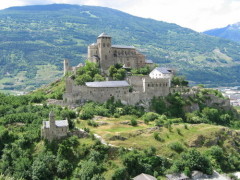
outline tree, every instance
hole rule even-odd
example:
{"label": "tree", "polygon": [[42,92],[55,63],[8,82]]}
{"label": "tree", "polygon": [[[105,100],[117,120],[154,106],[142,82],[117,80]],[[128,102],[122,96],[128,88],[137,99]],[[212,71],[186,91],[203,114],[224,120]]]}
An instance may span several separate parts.
{"label": "tree", "polygon": [[31,165],[32,163],[30,159],[26,157],[21,157],[17,158],[14,162],[14,172],[13,176],[17,178],[30,179],[31,177]]}
{"label": "tree", "polygon": [[128,170],[124,167],[116,169],[112,177],[112,180],[127,180],[129,177],[127,171]]}
{"label": "tree", "polygon": [[185,80],[185,77],[181,76],[173,76],[171,83],[173,86],[188,86],[188,81]]}
{"label": "tree", "polygon": [[[207,157],[203,155],[198,151],[195,149],[191,149],[187,152],[182,154],[181,159],[183,162],[185,167],[188,167],[191,171],[196,170],[202,171],[203,173],[208,174],[212,174],[213,170],[212,165],[210,161]],[[184,169],[181,170],[184,171]]]}
{"label": "tree", "polygon": [[106,79],[104,77],[99,74],[95,74],[93,78],[94,81],[104,81]]}
{"label": "tree", "polygon": [[76,178],[80,178],[82,180],[92,180],[92,179],[94,176],[95,175],[102,173],[103,169],[102,166],[93,161],[89,160],[87,161],[83,161],[79,163],[80,167],[76,172],[75,176]]}
{"label": "tree", "polygon": [[113,80],[124,80],[126,75],[126,70],[121,68],[123,67],[119,65],[117,65],[113,66],[113,65],[109,67],[108,72],[109,72],[109,76],[113,78]]}
{"label": "tree", "polygon": [[93,79],[90,75],[86,74],[84,74],[79,76],[74,80],[76,81],[78,85],[85,85],[85,82],[92,82],[93,80]]}
{"label": "tree", "polygon": [[70,176],[73,169],[72,162],[71,164],[68,160],[62,159],[63,160],[59,160],[57,166],[57,173],[58,177],[62,178],[62,179]]}
{"label": "tree", "polygon": [[50,152],[46,152],[39,155],[34,161],[32,165],[32,179],[35,180],[49,180],[53,179],[53,177],[55,173],[56,169],[55,170],[56,164],[56,160],[55,162],[56,157]]}

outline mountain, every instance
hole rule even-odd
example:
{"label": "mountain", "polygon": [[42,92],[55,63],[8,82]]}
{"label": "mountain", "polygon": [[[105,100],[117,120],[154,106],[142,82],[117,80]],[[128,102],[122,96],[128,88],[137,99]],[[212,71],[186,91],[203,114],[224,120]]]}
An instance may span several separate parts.
{"label": "mountain", "polygon": [[0,85],[0,89],[9,90],[31,90],[62,76],[62,62],[64,58],[68,58],[73,66],[85,60],[87,55],[87,46],[96,41],[96,38],[100,33],[105,32],[112,36],[114,44],[133,45],[136,47],[150,59],[162,66],[169,66],[178,70],[179,74],[185,75],[188,79],[194,83],[198,83],[214,85],[231,85],[240,83],[239,77],[240,73],[240,44],[224,39],[212,37],[177,25],[145,18],[136,17],[120,11],[104,7],[84,6],[60,4],[17,7],[8,8],[0,11]]}
{"label": "mountain", "polygon": [[210,30],[204,32],[205,34],[218,37],[223,38],[234,41],[240,43],[240,22],[230,25],[227,26],[222,28],[218,28]]}

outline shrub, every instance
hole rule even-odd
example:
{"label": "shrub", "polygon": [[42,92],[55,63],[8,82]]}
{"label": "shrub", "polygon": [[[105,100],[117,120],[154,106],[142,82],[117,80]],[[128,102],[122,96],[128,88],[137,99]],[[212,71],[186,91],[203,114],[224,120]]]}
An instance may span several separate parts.
{"label": "shrub", "polygon": [[156,113],[152,112],[148,112],[143,115],[143,120],[145,121],[149,121],[147,122],[151,121],[155,121],[154,120],[159,118],[159,115]]}
{"label": "shrub", "polygon": [[113,117],[114,115],[114,118],[119,118],[120,116],[120,114],[118,113],[114,113]]}
{"label": "shrub", "polygon": [[159,119],[158,119],[156,120],[155,121],[155,126],[162,126],[164,123],[165,122]]}
{"label": "shrub", "polygon": [[87,124],[90,126],[94,127],[98,127],[98,123],[92,120],[88,120]]}
{"label": "shrub", "polygon": [[132,126],[137,126],[137,124],[138,124],[136,119],[132,119],[131,118],[130,123]]}
{"label": "shrub", "polygon": [[79,116],[80,118],[84,120],[88,119],[92,119],[94,116],[93,112],[86,110],[82,110]]}
{"label": "shrub", "polygon": [[181,130],[178,128],[176,130],[178,134],[182,136]]}
{"label": "shrub", "polygon": [[116,169],[112,177],[112,180],[121,180],[124,178],[122,177],[128,178],[128,174],[126,168],[124,167],[125,168],[120,168]]}
{"label": "shrub", "polygon": [[178,123],[176,124],[181,123],[183,122],[183,119],[181,118],[176,118],[169,120],[173,123]]}
{"label": "shrub", "polygon": [[180,153],[184,151],[184,148],[182,144],[178,142],[173,142],[175,143],[172,143],[169,145],[170,149],[174,150],[175,152]]}
{"label": "shrub", "polygon": [[154,133],[153,136],[154,134],[154,139],[158,141],[163,142],[165,140],[159,136],[159,133],[155,132]]}
{"label": "shrub", "polygon": [[162,126],[167,119],[166,115],[161,115],[158,117],[159,118],[155,120],[155,126]]}

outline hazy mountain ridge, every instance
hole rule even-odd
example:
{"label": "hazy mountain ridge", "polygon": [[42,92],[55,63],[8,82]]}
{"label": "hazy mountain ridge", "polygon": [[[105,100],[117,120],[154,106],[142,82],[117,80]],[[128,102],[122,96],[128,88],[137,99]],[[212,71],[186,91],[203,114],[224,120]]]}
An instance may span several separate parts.
{"label": "hazy mountain ridge", "polygon": [[204,33],[209,35],[218,37],[223,38],[234,41],[239,43],[240,41],[240,22],[234,24],[232,24],[222,28],[218,28],[209,30],[204,32]]}
{"label": "hazy mountain ridge", "polygon": [[[120,11],[103,7],[85,6],[55,4],[49,5],[18,7],[13,7],[0,11],[0,23],[1,27],[0,34],[0,63],[1,67],[0,74],[0,84],[4,84],[0,88],[8,88],[23,89],[30,86],[34,87],[52,81],[53,77],[57,77],[61,76],[62,64],[62,59],[69,58],[73,66],[85,60],[87,52],[87,46],[91,43],[95,42],[97,36],[104,31],[113,37],[113,44],[133,45],[141,50],[148,58],[164,66],[171,66],[179,70],[182,74],[186,75],[188,79],[197,83],[209,83],[213,84],[226,83],[238,83],[240,56],[240,45],[230,41],[218,38],[211,37],[177,25],[154,20],[136,17]],[[57,68],[50,77],[48,74],[53,68]],[[21,75],[21,79],[15,79]]]}

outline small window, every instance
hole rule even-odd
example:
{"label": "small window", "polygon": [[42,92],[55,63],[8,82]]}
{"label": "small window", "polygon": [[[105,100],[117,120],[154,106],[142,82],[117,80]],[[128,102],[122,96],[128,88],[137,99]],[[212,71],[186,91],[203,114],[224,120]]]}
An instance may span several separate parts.
{"label": "small window", "polygon": [[103,47],[105,47],[105,43],[103,43]]}

